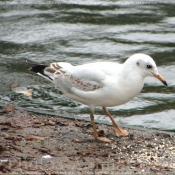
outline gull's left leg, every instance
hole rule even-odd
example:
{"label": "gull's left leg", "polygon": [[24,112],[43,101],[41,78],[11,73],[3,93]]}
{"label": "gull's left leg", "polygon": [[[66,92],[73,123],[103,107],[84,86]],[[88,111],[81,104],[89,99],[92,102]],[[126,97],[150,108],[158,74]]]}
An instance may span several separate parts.
{"label": "gull's left leg", "polygon": [[125,130],[118,126],[118,125],[110,114],[106,108],[107,107],[103,107],[103,109],[106,114],[110,119],[112,122],[114,130],[116,134],[116,136],[120,137],[121,136],[128,136],[129,133]]}
{"label": "gull's left leg", "polygon": [[104,142],[109,143],[112,141],[110,140],[105,137],[100,137],[96,129],[95,123],[94,120],[94,113],[91,109],[91,113],[90,116],[93,129],[94,133],[93,134],[94,138],[98,140]]}

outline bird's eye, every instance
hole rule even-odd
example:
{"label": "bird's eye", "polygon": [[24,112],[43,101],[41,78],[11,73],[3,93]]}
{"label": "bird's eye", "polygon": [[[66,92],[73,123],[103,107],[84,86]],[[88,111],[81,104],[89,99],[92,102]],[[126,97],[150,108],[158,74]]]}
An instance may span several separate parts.
{"label": "bird's eye", "polygon": [[153,66],[148,64],[147,67],[149,69],[153,68],[151,67]]}

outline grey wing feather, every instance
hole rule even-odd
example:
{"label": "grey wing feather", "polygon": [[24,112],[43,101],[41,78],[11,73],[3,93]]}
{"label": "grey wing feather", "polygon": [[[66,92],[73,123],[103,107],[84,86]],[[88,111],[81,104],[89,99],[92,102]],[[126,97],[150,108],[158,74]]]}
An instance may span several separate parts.
{"label": "grey wing feather", "polygon": [[93,91],[99,89],[103,87],[103,85],[100,81],[104,78],[104,74],[100,71],[94,70],[90,67],[78,66],[73,66],[69,63],[59,62],[57,63],[51,63],[50,66],[45,69],[45,74],[46,74],[55,78],[53,78],[53,83],[57,85],[63,92],[67,93],[72,93],[72,88],[76,88],[77,89],[85,92],[89,91]]}
{"label": "grey wing feather", "polygon": [[101,83],[94,81],[87,80],[78,78],[71,75],[72,76],[65,76],[63,77],[63,81],[66,86],[68,85],[69,87],[73,87],[83,91],[93,91],[101,88],[102,87],[102,83]]}
{"label": "grey wing feather", "polygon": [[51,65],[52,69],[54,69],[56,70],[54,74],[54,83],[59,87],[60,85],[60,89],[63,91],[71,92],[71,88],[75,88],[84,91],[93,91],[99,89],[103,86],[101,82],[101,78],[102,79],[104,75],[100,72],[100,74],[98,71],[98,76],[96,76],[97,71],[90,68],[85,68],[82,66],[73,66],[69,64],[65,65],[64,66],[59,63],[52,63]]}

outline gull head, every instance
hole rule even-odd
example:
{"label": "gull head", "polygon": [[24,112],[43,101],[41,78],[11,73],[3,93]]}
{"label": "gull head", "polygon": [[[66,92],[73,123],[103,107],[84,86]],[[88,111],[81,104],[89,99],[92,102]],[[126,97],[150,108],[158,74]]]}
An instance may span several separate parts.
{"label": "gull head", "polygon": [[145,78],[145,77],[150,76],[154,77],[161,81],[163,84],[167,86],[167,82],[165,80],[158,72],[156,64],[154,60],[149,56],[145,54],[139,53],[137,54],[135,54],[130,57],[126,60],[124,64],[129,66],[129,64],[131,68],[136,71]]}

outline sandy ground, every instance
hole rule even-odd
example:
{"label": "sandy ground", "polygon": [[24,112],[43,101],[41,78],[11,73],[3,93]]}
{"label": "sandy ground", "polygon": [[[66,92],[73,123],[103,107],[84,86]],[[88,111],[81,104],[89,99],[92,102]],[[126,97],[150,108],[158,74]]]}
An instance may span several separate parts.
{"label": "sandy ground", "polygon": [[92,127],[89,122],[65,119],[44,115],[40,115],[25,111],[26,110],[14,110],[14,105],[0,110],[0,174],[25,174],[62,175],[87,175],[115,175],[152,174],[169,174],[167,175],[175,174],[175,137],[173,133],[150,130],[127,129],[130,133],[129,137],[117,138],[114,134],[112,127],[107,125],[97,124],[98,130],[103,130],[106,137],[114,141],[109,144],[103,143],[96,140],[92,137]]}

